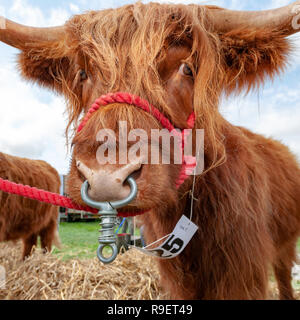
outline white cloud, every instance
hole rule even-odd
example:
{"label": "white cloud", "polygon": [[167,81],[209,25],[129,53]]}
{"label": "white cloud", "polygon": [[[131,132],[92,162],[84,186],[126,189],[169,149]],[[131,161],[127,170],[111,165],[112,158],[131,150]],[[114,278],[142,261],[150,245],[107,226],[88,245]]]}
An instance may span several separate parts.
{"label": "white cloud", "polygon": [[[44,103],[38,98],[37,89],[21,80],[17,75],[15,68],[0,66],[0,73],[1,102],[0,113],[0,150],[6,153],[29,158],[43,159],[49,162],[61,172],[67,172],[68,164],[65,145],[64,131],[66,124],[63,114],[65,107],[62,99],[49,94],[49,103]],[[49,153],[53,155],[49,159]]]}
{"label": "white cloud", "polygon": [[233,124],[243,126],[253,131],[275,139],[280,141],[286,145],[297,155],[300,161],[300,145],[299,141],[300,133],[300,101],[299,99],[300,85],[296,85],[291,88],[283,85],[281,89],[271,88],[261,92],[260,96],[251,95],[247,97],[238,97],[229,99],[224,101],[221,110],[223,115]]}
{"label": "white cloud", "polygon": [[26,25],[42,27],[47,26],[54,26],[64,24],[66,20],[68,20],[71,15],[71,12],[59,7],[54,9],[49,9],[49,12],[43,11],[38,7],[30,5],[26,0],[14,0],[13,4],[7,11],[7,17],[18,22]]}
{"label": "white cloud", "polygon": [[79,7],[75,4],[74,3],[70,3],[69,6],[70,9],[72,13],[78,13],[80,11]]}
{"label": "white cloud", "polygon": [[269,6],[270,9],[277,8],[291,4],[291,1],[289,0],[271,0],[271,2]]}
{"label": "white cloud", "polygon": [[1,16],[5,17],[5,13],[6,11],[4,7],[2,6],[0,6],[0,16]]}
{"label": "white cloud", "polygon": [[49,19],[45,19],[46,21],[47,26],[55,26],[62,25],[70,18],[71,14],[70,12],[65,10],[65,9],[58,8],[56,9],[51,9]]}
{"label": "white cloud", "polygon": [[44,18],[42,11],[37,7],[30,6],[25,0],[14,0],[14,1],[11,7],[10,7],[7,12],[9,18],[10,17],[14,20],[18,21],[20,23],[27,24],[32,26],[36,26],[40,25]]}

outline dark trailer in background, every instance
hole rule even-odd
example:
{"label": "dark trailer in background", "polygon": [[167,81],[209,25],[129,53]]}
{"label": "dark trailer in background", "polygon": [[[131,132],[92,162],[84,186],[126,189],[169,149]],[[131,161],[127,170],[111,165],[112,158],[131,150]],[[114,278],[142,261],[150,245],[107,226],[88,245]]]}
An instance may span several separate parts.
{"label": "dark trailer in background", "polygon": [[[71,209],[60,207],[59,212],[59,220],[61,221],[65,221],[70,222],[84,220],[96,220],[98,217],[88,212],[79,210]],[[67,176],[65,175],[60,175],[61,185],[60,190],[60,194],[64,196],[69,196],[66,192],[66,182]]]}

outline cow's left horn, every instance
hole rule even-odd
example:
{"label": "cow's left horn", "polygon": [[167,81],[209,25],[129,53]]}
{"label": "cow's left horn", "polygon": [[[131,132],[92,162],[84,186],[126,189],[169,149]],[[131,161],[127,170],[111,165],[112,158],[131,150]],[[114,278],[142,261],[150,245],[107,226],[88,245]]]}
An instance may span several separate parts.
{"label": "cow's left horn", "polygon": [[212,6],[208,6],[208,12],[211,17],[211,21],[214,31],[221,32],[223,33],[242,28],[247,28],[270,29],[279,31],[285,35],[290,35],[300,31],[300,1],[298,0],[286,6],[277,9],[262,11],[238,11],[228,10]]}
{"label": "cow's left horn", "polygon": [[63,39],[65,34],[65,27],[63,26],[43,28],[31,27],[22,25],[0,16],[0,41],[1,41],[11,46],[21,49],[25,48],[26,44],[40,42],[52,42],[58,40]]}

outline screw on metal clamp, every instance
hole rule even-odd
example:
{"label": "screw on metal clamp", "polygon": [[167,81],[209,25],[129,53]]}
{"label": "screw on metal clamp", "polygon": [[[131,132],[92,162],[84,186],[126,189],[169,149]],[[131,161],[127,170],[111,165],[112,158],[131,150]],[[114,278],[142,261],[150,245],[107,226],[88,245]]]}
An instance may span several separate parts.
{"label": "screw on metal clamp", "polygon": [[[125,206],[132,202],[136,196],[138,191],[136,182],[133,178],[129,176],[126,181],[129,183],[131,189],[130,193],[128,197],[122,200],[109,202],[98,202],[91,199],[88,195],[88,191],[89,185],[87,180],[82,184],[81,191],[81,196],[83,201],[88,205],[99,210],[98,215],[99,213],[101,221],[100,224],[102,228],[98,231],[102,233],[99,237],[99,242],[100,244],[97,250],[97,255],[100,261],[106,264],[110,263],[115,260],[118,253],[118,249],[116,244],[117,240],[114,230],[116,223],[117,209]],[[110,247],[112,251],[111,256],[107,257],[104,256],[103,251],[104,247]]]}

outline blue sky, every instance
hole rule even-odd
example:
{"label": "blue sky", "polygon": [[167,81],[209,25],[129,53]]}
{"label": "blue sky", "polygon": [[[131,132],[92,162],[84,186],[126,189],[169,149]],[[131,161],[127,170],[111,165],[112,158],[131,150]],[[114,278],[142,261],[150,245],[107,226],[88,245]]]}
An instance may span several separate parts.
{"label": "blue sky", "polygon": [[[0,92],[1,98],[0,119],[0,151],[20,156],[48,161],[62,173],[68,173],[69,155],[65,146],[64,130],[66,125],[65,108],[63,98],[29,83],[24,82],[17,74],[15,60],[17,50],[0,43]],[[300,35],[293,36],[296,47],[295,53],[290,60],[290,65],[284,74],[272,83],[268,82],[259,91],[246,96],[231,97],[222,102],[221,111],[228,120],[234,124],[244,126],[254,131],[280,140],[291,148],[300,160]],[[89,10],[95,10],[121,6],[135,1],[93,0],[75,0],[71,1],[51,0],[0,0],[0,14],[17,22],[35,26],[50,26],[62,24],[72,15]],[[242,0],[190,1],[166,1],[166,2],[187,3],[212,4],[231,9],[242,10],[258,10],[276,8],[293,2],[288,0]]]}

